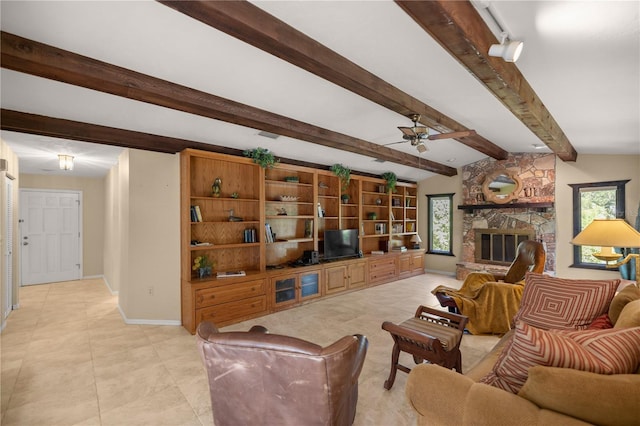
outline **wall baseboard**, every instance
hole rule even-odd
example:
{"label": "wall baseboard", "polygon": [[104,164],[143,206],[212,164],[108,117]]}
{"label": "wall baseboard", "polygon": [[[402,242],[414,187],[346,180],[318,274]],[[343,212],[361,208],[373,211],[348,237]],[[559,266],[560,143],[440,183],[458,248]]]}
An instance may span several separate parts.
{"label": "wall baseboard", "polygon": [[113,290],[111,286],[108,281],[104,275],[99,276],[103,279],[103,281],[107,287],[111,295],[118,295],[119,293],[117,290]]}
{"label": "wall baseboard", "polygon": [[455,272],[445,271],[435,270],[429,269],[425,269],[425,272],[428,273],[432,273],[442,275],[455,277],[456,276]]}
{"label": "wall baseboard", "polygon": [[120,305],[118,305],[118,309],[125,323],[131,325],[152,325],[175,326],[182,326],[181,320],[163,320],[141,319],[131,319],[127,318],[122,309]]}

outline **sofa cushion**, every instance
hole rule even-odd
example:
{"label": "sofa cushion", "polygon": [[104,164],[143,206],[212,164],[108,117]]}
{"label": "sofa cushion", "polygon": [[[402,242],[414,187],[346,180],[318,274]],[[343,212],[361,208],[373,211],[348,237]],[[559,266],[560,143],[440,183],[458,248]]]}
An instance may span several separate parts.
{"label": "sofa cushion", "polygon": [[604,424],[615,426],[637,424],[640,414],[640,394],[632,390],[640,388],[640,374],[622,374],[608,375],[596,374],[572,369],[537,366],[529,368],[528,378],[518,395],[534,403],[540,407],[548,409],[581,419],[594,424]]}
{"label": "sofa cushion", "polygon": [[640,327],[640,299],[639,299],[626,304],[619,316],[615,324],[615,328],[619,328]]}
{"label": "sofa cushion", "polygon": [[611,320],[614,325],[615,325],[617,321],[620,314],[627,303],[640,299],[640,289],[634,285],[629,285],[624,288],[617,294],[613,298],[610,305],[608,313]]}
{"label": "sofa cushion", "polygon": [[589,330],[602,329],[606,329],[613,328],[613,325],[607,313],[604,314],[596,318],[587,328]]}
{"label": "sofa cushion", "polygon": [[523,322],[518,322],[510,345],[506,346],[491,372],[480,381],[514,393],[518,392],[527,379],[529,368],[536,365],[569,368],[603,374],[621,374],[634,373],[640,362],[640,327],[632,328],[617,328],[602,330],[582,330],[578,331],[546,330],[538,329]]}
{"label": "sofa cushion", "polygon": [[526,275],[524,290],[519,311],[512,320],[514,324],[518,321],[525,322],[535,327],[543,329],[586,329],[593,321],[597,317],[607,312],[611,301],[620,282],[620,279],[606,280],[582,280],[558,278],[540,274],[530,273]]}

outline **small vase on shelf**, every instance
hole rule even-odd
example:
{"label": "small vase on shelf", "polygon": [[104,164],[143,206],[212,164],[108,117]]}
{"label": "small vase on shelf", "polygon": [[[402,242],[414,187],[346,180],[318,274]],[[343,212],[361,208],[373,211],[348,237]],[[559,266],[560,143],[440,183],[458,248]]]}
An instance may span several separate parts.
{"label": "small vase on shelf", "polygon": [[207,267],[202,267],[198,269],[198,278],[202,279],[205,278],[210,277],[212,274],[212,267],[210,266],[205,266]]}

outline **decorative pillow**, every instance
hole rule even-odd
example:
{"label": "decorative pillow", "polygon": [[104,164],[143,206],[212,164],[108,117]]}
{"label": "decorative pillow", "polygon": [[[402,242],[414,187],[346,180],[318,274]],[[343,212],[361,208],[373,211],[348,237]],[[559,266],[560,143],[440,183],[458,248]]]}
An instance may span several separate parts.
{"label": "decorative pillow", "polygon": [[596,318],[587,328],[588,330],[592,330],[605,329],[613,328],[613,324],[610,319],[608,314],[606,313]]}
{"label": "decorative pillow", "polygon": [[615,324],[615,328],[623,328],[640,327],[640,299],[626,304],[624,308],[620,314],[616,323]]}
{"label": "decorative pillow", "polygon": [[627,303],[640,299],[640,289],[634,285],[629,285],[624,288],[617,294],[613,298],[610,305],[609,310],[609,316],[613,324],[617,324],[616,323],[620,314]]}
{"label": "decorative pillow", "polygon": [[635,372],[640,362],[640,327],[619,329],[566,331],[556,330],[547,331],[535,328],[523,322],[517,322],[511,346],[506,347],[491,372],[480,381],[517,394],[527,379],[529,367],[538,365],[568,368],[602,374],[629,374]]}
{"label": "decorative pillow", "polygon": [[539,328],[546,329],[586,329],[593,321],[597,317],[607,312],[611,301],[620,282],[620,279],[606,280],[582,280],[558,278],[540,274],[528,273],[525,279],[525,285],[519,311],[514,317],[513,322],[522,321]]}

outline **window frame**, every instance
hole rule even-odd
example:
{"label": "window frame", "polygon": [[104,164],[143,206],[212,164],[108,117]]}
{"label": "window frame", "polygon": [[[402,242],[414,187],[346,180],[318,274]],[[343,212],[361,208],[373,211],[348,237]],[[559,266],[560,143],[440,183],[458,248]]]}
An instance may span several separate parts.
{"label": "window frame", "polygon": [[[581,190],[585,188],[597,188],[616,187],[616,210],[615,215],[617,219],[625,219],[625,210],[626,206],[625,201],[625,186],[631,179],[622,180],[573,184],[569,184],[573,192],[573,238],[575,238],[581,230]],[[586,269],[609,270],[615,270],[618,268],[607,268],[606,264],[586,263],[581,260],[581,246],[573,245],[573,264],[569,267]]]}
{"label": "window frame", "polygon": [[[453,198],[456,193],[442,193],[440,194],[426,194],[427,200],[427,204],[428,218],[427,222],[428,226],[427,248],[426,253],[430,254],[448,256],[455,256],[453,252]],[[441,199],[446,197],[449,201],[449,251],[433,250],[433,216],[432,201],[435,199]]]}

